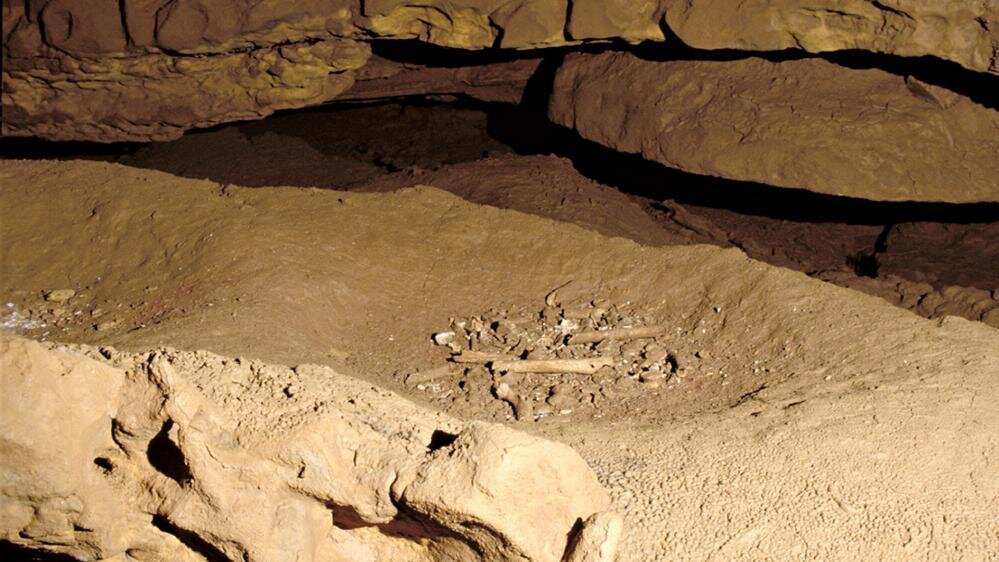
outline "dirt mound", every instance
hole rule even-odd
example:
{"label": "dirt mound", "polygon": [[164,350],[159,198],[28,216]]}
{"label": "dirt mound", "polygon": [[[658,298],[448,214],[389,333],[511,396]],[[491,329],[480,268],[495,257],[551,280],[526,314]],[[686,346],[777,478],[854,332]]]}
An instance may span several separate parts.
{"label": "dirt mound", "polygon": [[[598,516],[588,530],[583,523],[606,508],[609,500],[583,461],[567,447],[495,425],[462,422],[421,409],[392,394],[318,366],[301,365],[292,369],[208,354],[162,350],[141,354],[50,346],[0,335],[0,364],[5,391],[0,435],[6,481],[1,491],[5,516],[0,538],[19,547],[79,557],[107,559],[122,555],[175,560],[221,559],[266,560],[528,560],[597,559],[611,555],[618,537],[606,528],[610,514]],[[598,541],[575,540],[583,531]]]}

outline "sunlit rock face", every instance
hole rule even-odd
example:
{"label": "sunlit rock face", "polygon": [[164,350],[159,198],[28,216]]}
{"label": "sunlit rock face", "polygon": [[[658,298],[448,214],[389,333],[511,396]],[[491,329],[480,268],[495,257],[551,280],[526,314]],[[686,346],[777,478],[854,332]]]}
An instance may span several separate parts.
{"label": "sunlit rock face", "polygon": [[66,0],[26,2],[3,1],[4,64],[4,134],[103,141],[174,139],[187,129],[238,120],[260,118],[276,110],[317,105],[336,98],[352,86],[354,72],[368,61],[369,39],[414,39],[444,47],[473,50],[490,48],[529,49],[611,40],[630,42],[661,41],[670,33],[696,48],[762,50],[797,48],[813,52],[847,49],[862,49],[908,56],[933,55],[978,71],[998,72],[997,5],[993,2],[865,1],[771,2],[576,0],[429,0],[418,2],[399,0],[324,0],[253,2],[246,0],[101,0],[83,3]]}
{"label": "sunlit rock face", "polygon": [[670,167],[694,173],[838,195],[880,200],[966,202],[999,200],[998,165],[994,155],[999,153],[999,113],[943,88],[875,69],[854,70],[817,58],[772,62],[758,57],[727,61],[651,61],[622,52],[597,55],[571,55],[556,76],[549,114],[554,122],[573,128],[584,137],[622,152],[635,153]]}

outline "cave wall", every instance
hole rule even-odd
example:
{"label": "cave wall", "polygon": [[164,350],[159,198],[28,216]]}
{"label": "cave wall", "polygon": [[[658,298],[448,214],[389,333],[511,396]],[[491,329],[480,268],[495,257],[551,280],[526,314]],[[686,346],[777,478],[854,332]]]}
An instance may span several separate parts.
{"label": "cave wall", "polygon": [[[903,0],[881,1],[843,0],[756,2],[649,0],[637,2],[618,0],[430,0],[419,2],[395,0],[271,1],[227,0],[95,0],[82,3],[69,0],[3,0],[3,134],[64,140],[141,141],[175,139],[187,129],[264,116],[274,111],[320,104],[347,93],[370,58],[371,39],[410,39],[456,49],[533,49],[614,40],[632,43],[664,40],[674,35],[690,46],[706,49],[767,50],[800,49],[811,53],[855,48],[905,56],[932,55],[980,72],[999,73],[999,7],[995,2]],[[432,91],[461,89],[461,77],[437,76]]]}

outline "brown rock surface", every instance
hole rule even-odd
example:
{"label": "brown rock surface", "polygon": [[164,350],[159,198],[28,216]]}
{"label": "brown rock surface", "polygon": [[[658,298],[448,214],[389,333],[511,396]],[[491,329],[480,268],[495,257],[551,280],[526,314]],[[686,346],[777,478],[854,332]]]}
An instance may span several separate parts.
{"label": "brown rock surface", "polygon": [[553,121],[578,131],[584,138],[688,172],[846,196],[893,201],[981,202],[999,200],[999,160],[999,113],[947,90],[877,70],[851,70],[820,59],[773,62],[757,58],[726,62],[702,61],[650,61],[625,53],[569,56],[557,74],[549,115]]}
{"label": "brown rock surface", "polygon": [[823,0],[804,2],[800,0],[754,0],[746,2],[732,2],[728,0],[666,0],[666,25],[686,44],[703,49],[736,49],[760,51],[800,49],[810,52],[858,49],[908,56],[931,55],[958,63],[967,68],[984,72],[999,73],[999,4],[993,1],[958,0],[954,1],[912,0]]}
{"label": "brown rock surface", "polygon": [[338,100],[371,100],[397,98],[407,96],[444,96],[462,95],[484,101],[516,104],[520,102],[528,81],[537,69],[542,59],[538,58],[528,58],[470,66],[431,66],[406,62],[398,62],[380,57],[372,57],[364,67],[356,73],[354,86],[339,96]]}
{"label": "brown rock surface", "polygon": [[[530,560],[561,561],[576,521],[590,519],[607,507],[608,499],[583,460],[565,446],[491,424],[460,422],[422,409],[384,391],[319,366],[278,367],[247,360],[165,350],[135,355],[115,351],[54,347],[0,333],[0,371],[5,392],[0,428],[4,480],[1,495],[0,539],[22,547],[86,558],[110,559],[126,552],[160,559],[195,560],[202,556],[238,560]],[[601,546],[577,540],[575,556],[594,556]]]}
{"label": "brown rock surface", "polygon": [[309,43],[292,44],[200,56],[177,56],[155,53],[134,56],[81,59],[54,55],[48,58],[5,59],[3,104],[4,108],[3,134],[8,135],[33,135],[55,140],[89,139],[104,142],[142,140],[166,140],[179,137],[186,129],[266,116],[277,110],[315,105],[334,98],[353,84],[350,71],[363,65],[368,55],[368,45],[342,39]]}
{"label": "brown rock surface", "polygon": [[[933,55],[957,62],[972,70],[997,72],[996,8],[993,3],[898,0],[889,4],[856,0],[804,6],[798,1],[739,3],[718,2],[557,0],[379,0],[360,3],[355,0],[248,2],[213,0],[104,0],[83,4],[66,0],[31,2],[3,1],[3,134],[109,141],[177,138],[186,129],[263,116],[276,110],[321,104],[336,97],[351,85],[351,72],[365,63],[367,46],[357,42],[375,39],[413,39],[446,47],[475,50],[496,47],[521,49],[560,46],[618,38],[632,43],[664,40],[664,22],[680,37],[695,47],[764,50],[799,48],[814,52],[841,49],[863,49],[905,55]],[[411,87],[427,84],[425,75]]]}

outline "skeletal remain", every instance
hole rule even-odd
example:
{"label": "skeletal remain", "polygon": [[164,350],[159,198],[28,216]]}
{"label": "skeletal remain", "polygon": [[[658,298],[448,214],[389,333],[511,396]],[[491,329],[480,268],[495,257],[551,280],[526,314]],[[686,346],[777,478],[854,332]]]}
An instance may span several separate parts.
{"label": "skeletal remain", "polygon": [[519,421],[521,421],[533,418],[533,405],[531,401],[519,395],[505,382],[501,382],[494,386],[494,392],[496,397],[510,404],[513,409],[515,418]]}
{"label": "skeletal remain", "polygon": [[593,374],[603,367],[613,365],[614,359],[610,357],[595,357],[597,358],[577,359],[519,360],[493,361],[490,368],[494,373],[503,372],[526,373],[550,373],[555,374],[562,373]]}
{"label": "skeletal remain", "polygon": [[450,367],[446,365],[424,371],[415,372],[408,375],[405,380],[406,384],[414,385],[431,381],[440,378],[450,376]]}
{"label": "skeletal remain", "polygon": [[570,337],[568,344],[573,345],[596,343],[607,340],[623,340],[647,338],[653,338],[665,333],[665,328],[661,326],[644,326],[646,327],[622,328],[581,332]]}
{"label": "skeletal remain", "polygon": [[485,364],[500,361],[508,361],[514,359],[511,356],[499,353],[483,352],[468,350],[463,350],[459,353],[451,356],[450,360],[456,363],[470,364],[468,363]]}

